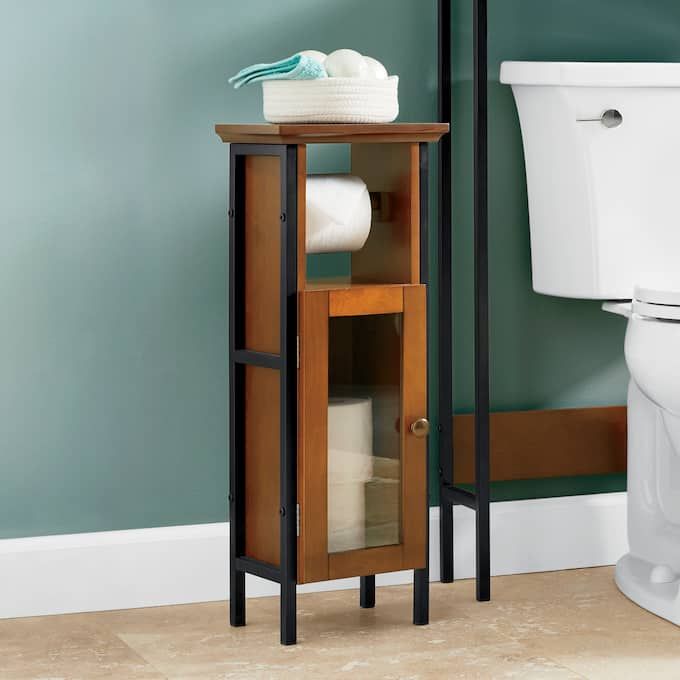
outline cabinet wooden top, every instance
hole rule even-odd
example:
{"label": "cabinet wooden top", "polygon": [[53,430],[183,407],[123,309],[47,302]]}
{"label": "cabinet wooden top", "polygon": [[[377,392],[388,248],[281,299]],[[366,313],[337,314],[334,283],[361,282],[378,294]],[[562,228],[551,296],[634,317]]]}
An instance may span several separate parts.
{"label": "cabinet wooden top", "polygon": [[379,124],[219,124],[214,127],[222,142],[271,144],[356,143],[435,142],[449,131],[449,125],[445,123],[387,123]]}

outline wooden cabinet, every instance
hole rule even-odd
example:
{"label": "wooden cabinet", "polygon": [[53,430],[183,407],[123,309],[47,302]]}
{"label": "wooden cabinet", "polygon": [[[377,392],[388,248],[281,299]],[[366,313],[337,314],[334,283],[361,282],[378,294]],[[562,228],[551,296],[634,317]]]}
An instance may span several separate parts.
{"label": "wooden cabinet", "polygon": [[[375,573],[414,569],[414,623],[426,624],[428,591],[427,398],[427,142],[436,141],[449,127],[437,124],[393,124],[389,125],[304,125],[216,126],[222,140],[231,143],[229,216],[230,234],[230,619],[233,626],[245,624],[245,573],[251,573],[281,584],[281,643],[295,643],[295,585],[360,575],[362,607],[374,605]],[[351,172],[365,181],[371,198],[372,222],[367,244],[351,256],[351,270],[343,280],[308,279],[306,272],[305,231],[306,144],[339,142],[350,144]]]}

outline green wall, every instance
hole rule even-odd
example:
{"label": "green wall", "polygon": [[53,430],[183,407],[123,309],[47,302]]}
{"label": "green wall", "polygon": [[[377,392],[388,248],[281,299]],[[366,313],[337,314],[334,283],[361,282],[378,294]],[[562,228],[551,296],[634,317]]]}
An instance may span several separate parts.
{"label": "green wall", "polygon": [[[226,305],[226,149],[212,132],[214,122],[246,122],[261,118],[258,88],[233,92],[224,78],[249,63],[281,57],[299,49],[351,47],[379,57],[400,77],[401,120],[433,120],[436,100],[435,2],[419,0],[280,0],[219,0],[122,0],[94,3],[89,0],[1,0],[0,5],[0,187],[0,308],[3,322],[0,337],[0,480],[0,538],[7,537],[221,521],[226,517],[227,310]],[[680,5],[670,0],[490,1],[492,387],[494,408],[504,409],[624,403],[627,377],[622,355],[623,321],[601,313],[596,303],[550,299],[531,293],[525,187],[519,130],[510,91],[497,83],[500,59],[680,59]],[[455,401],[458,411],[469,411],[472,403],[471,212],[471,2],[454,0]],[[330,169],[345,162],[335,152],[314,149],[311,162],[316,169]]]}

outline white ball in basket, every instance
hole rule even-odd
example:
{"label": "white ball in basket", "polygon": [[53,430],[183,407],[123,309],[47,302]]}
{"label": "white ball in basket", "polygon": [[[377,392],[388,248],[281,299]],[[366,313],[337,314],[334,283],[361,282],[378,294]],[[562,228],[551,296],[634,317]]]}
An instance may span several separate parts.
{"label": "white ball in basket", "polygon": [[364,60],[368,68],[368,73],[369,77],[380,79],[385,79],[389,76],[387,70],[383,64],[379,61],[373,58],[368,56],[363,56]]}
{"label": "white ball in basket", "polygon": [[364,78],[369,77],[369,68],[363,56],[359,53],[353,50],[347,49],[340,49],[333,52],[325,59],[324,66],[329,77],[350,78]]}
{"label": "white ball in basket", "polygon": [[326,53],[316,50],[305,50],[298,53],[302,55],[313,59],[323,66],[324,62],[327,57]]}

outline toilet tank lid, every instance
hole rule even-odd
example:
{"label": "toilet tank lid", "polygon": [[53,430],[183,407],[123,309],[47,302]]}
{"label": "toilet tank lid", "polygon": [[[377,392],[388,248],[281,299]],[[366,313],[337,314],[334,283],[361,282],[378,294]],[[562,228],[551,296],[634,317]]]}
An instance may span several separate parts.
{"label": "toilet tank lid", "polygon": [[634,292],[635,300],[659,305],[680,306],[680,276],[675,273],[670,274],[657,274],[651,275],[641,278],[635,288]]}
{"label": "toilet tank lid", "polygon": [[501,63],[500,82],[505,84],[516,85],[592,87],[680,87],[680,63],[602,62],[552,62],[530,61],[505,61]]}

